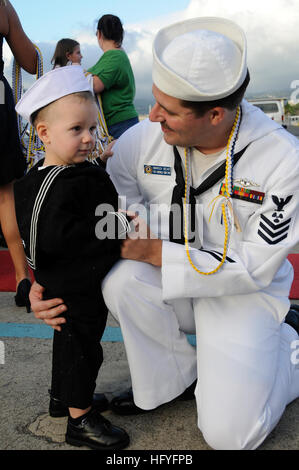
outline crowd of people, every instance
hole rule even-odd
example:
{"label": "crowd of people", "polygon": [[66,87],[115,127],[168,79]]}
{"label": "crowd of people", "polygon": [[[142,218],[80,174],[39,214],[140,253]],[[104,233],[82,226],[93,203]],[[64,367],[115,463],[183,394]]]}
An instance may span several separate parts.
{"label": "crowd of people", "polygon": [[[156,101],[148,119],[139,123],[134,105],[135,83],[129,60],[122,47],[123,29],[119,17],[105,14],[98,22],[97,39],[103,54],[98,62],[87,71],[93,76],[91,82],[80,65],[82,57],[79,43],[69,39],[59,41],[52,59],[53,69],[38,80],[23,96],[15,110],[33,125],[45,148],[45,158],[13,185],[13,181],[23,175],[22,158],[15,133],[10,142],[14,149],[1,156],[0,178],[8,162],[14,170],[5,180],[15,201],[14,232],[25,245],[21,251],[24,270],[17,278],[28,279],[25,256],[36,277],[29,294],[31,307],[35,316],[54,328],[51,395],[49,411],[52,416],[69,416],[65,442],[75,446],[86,445],[97,450],[120,449],[128,446],[130,439],[126,431],[110,423],[100,412],[108,408],[121,416],[145,413],[176,399],[196,399],[198,426],[209,446],[219,450],[257,449],[278,423],[287,405],[299,396],[299,370],[291,359],[291,343],[299,338],[299,312],[290,306],[289,295],[294,272],[286,256],[299,241],[298,197],[299,141],[243,98],[251,77],[247,65],[247,42],[243,30],[232,21],[221,18],[195,18],[167,26],[158,32],[153,43],[153,94]],[[108,402],[106,397],[94,392],[103,357],[100,341],[106,324],[108,310],[118,320],[124,340],[133,387]],[[94,93],[101,96],[109,133],[117,140],[106,163],[106,156],[90,162],[86,159],[95,142],[97,112]],[[32,43],[23,32],[10,2],[0,6],[7,19],[0,27],[16,58],[21,60],[10,29],[14,20],[28,49],[20,65],[33,73],[35,62]],[[1,122],[14,113],[11,98],[5,105]],[[119,211],[118,196],[126,200],[126,210]],[[189,343],[187,336],[196,333],[196,348]],[[15,131],[15,121],[8,125]],[[99,213],[98,206],[107,208]]]}

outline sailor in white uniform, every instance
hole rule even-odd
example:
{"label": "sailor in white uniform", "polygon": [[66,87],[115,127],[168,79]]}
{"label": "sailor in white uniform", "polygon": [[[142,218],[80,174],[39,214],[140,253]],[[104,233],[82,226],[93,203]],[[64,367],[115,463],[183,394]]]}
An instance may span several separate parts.
{"label": "sailor in white uniform", "polygon": [[[132,380],[132,391],[115,398],[111,405],[115,412],[127,414],[151,410],[180,396],[197,381],[195,392],[199,427],[208,445],[215,449],[256,449],[276,426],[287,404],[299,396],[299,372],[294,348],[298,347],[298,330],[286,322],[290,305],[288,297],[293,278],[293,268],[285,258],[299,240],[298,193],[299,169],[299,146],[297,140],[261,112],[242,99],[249,81],[246,57],[246,39],[242,30],[231,21],[217,18],[195,18],[162,29],[156,36],[153,47],[153,93],[156,100],[149,119],[128,130],[117,142],[107,168],[111,178],[130,211],[138,212],[149,228],[140,221],[138,234],[122,243],[122,259],[109,272],[102,284],[104,299],[110,311],[120,322]],[[42,303],[32,293],[31,302],[36,315],[56,327],[64,320],[52,319],[61,309],[61,305],[49,311],[50,304]],[[187,335],[196,333],[196,348],[188,342]]]}
{"label": "sailor in white uniform", "polygon": [[[152,233],[163,240],[130,240],[124,245],[122,255],[130,259],[121,261],[110,271],[103,284],[104,298],[110,310],[120,322],[130,368],[135,406],[148,411],[177,397],[198,377],[195,393],[198,413],[198,426],[209,445],[216,449],[256,449],[278,422],[287,404],[299,396],[299,369],[292,357],[299,335],[284,319],[291,305],[288,298],[293,276],[293,268],[285,258],[299,240],[299,219],[298,214],[299,148],[298,141],[259,110],[243,100],[235,130],[231,133],[236,145],[227,145],[232,125],[225,134],[224,122],[232,111],[227,110],[222,122],[215,121],[221,111],[216,101],[214,110],[206,113],[211,119],[209,123],[189,115],[188,102],[183,109],[180,100],[197,101],[204,106],[206,101],[231,95],[246,79],[246,44],[244,36],[237,26],[225,20],[211,19],[195,19],[161,30],[154,43],[153,90],[157,102],[148,120],[129,130],[114,146],[114,156],[108,161],[108,171],[119,193],[126,196],[127,207],[148,220]],[[186,171],[188,175],[190,218],[195,227],[189,227],[188,241],[176,215],[168,216],[171,203],[175,208],[184,207]],[[127,396],[114,399],[113,407],[116,412],[134,412]],[[196,333],[197,348],[189,344],[185,333]],[[218,197],[228,191],[231,198]],[[194,210],[196,222],[191,219]]]}

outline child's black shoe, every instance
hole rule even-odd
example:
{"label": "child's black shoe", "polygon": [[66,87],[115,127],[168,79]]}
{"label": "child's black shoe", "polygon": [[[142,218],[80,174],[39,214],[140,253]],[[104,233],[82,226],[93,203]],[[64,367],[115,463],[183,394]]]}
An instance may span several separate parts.
{"label": "child's black shoe", "polygon": [[78,446],[76,447],[87,446],[96,450],[113,450],[122,449],[128,446],[130,440],[128,434],[122,429],[113,425],[96,410],[92,409],[90,412],[78,419],[68,418],[68,422],[66,436],[66,442],[71,445]]}

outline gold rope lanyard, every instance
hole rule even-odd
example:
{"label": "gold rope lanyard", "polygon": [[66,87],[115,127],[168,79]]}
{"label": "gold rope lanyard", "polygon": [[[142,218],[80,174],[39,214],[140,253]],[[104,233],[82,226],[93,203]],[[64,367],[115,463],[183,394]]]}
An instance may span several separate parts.
{"label": "gold rope lanyard", "polygon": [[[191,169],[189,164],[190,156],[190,148],[185,148],[185,186],[184,209],[184,213],[185,231],[184,229],[185,246],[186,252],[189,262],[194,270],[198,273],[206,276],[211,275],[219,271],[225,262],[227,253],[232,224],[231,218],[235,218],[231,201],[232,187],[233,158],[234,154],[234,149],[241,121],[241,112],[240,107],[238,107],[235,119],[228,141],[226,151],[225,189],[224,194],[218,196],[212,200],[213,206],[209,220],[210,220],[214,210],[217,198],[225,198],[221,205],[225,231],[223,255],[220,264],[212,272],[202,272],[195,266],[191,258],[189,247],[188,226],[189,228],[188,212],[190,192],[191,182]],[[233,221],[238,224],[237,219]]]}
{"label": "gold rope lanyard", "polygon": [[[98,108],[98,119],[96,131],[96,139],[95,146],[93,150],[87,159],[92,160],[99,157],[100,154],[103,153],[108,144],[114,140],[112,136],[109,135],[108,129],[105,118],[103,110],[101,95],[99,94],[94,94],[96,103]],[[85,76],[87,77],[91,75],[89,72],[85,72]]]}
{"label": "gold rope lanyard", "polygon": [[[29,126],[29,131],[27,131],[28,125],[23,126],[21,115],[17,115],[19,135],[23,151],[25,155],[27,163],[27,170],[31,169],[37,161],[43,158],[45,149],[34,128],[30,123]],[[15,105],[21,99],[22,93],[22,79],[21,68],[18,63],[14,60],[13,65],[12,76],[13,90]],[[40,49],[35,45],[34,45],[37,55],[37,60],[36,79],[39,79],[43,74],[43,58]],[[28,139],[26,137],[26,133],[30,133]]]}

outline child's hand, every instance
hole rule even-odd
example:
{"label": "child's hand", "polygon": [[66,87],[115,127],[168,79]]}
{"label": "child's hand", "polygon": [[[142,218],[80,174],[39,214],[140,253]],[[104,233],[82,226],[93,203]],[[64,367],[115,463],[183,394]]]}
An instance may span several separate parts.
{"label": "child's hand", "polygon": [[104,151],[100,156],[100,159],[105,163],[107,162],[108,158],[112,157],[113,155],[112,149],[116,141],[116,139],[109,144],[108,145]]}

